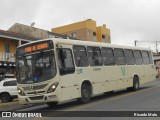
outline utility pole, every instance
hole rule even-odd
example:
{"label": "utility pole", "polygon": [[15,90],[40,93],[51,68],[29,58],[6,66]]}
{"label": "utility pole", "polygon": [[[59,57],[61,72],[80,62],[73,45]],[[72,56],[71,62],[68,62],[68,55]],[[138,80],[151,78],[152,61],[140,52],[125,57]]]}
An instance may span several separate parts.
{"label": "utility pole", "polygon": [[135,46],[137,46],[137,40],[133,41],[135,42]]}
{"label": "utility pole", "polygon": [[156,51],[158,55],[158,42],[156,40]]}
{"label": "utility pole", "polygon": [[159,53],[158,48],[158,43],[160,43],[160,41],[139,41],[135,40],[134,43],[136,47],[138,42],[145,43],[149,43],[147,44],[152,43],[156,44],[155,45],[156,50],[157,54]]}

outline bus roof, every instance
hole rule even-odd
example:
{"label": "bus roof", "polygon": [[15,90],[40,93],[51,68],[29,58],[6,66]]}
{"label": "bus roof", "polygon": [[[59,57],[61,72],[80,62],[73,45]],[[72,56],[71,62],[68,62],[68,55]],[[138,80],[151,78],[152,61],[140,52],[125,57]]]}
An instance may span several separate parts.
{"label": "bus roof", "polygon": [[140,47],[125,45],[112,44],[108,43],[103,43],[90,41],[76,40],[68,39],[54,38],[49,38],[47,39],[38,40],[25,44],[24,44],[18,47],[18,48],[20,47],[34,43],[43,41],[48,40],[52,40],[54,44],[66,44],[75,45],[88,46],[92,46],[103,47],[116,48],[129,49],[140,50],[144,50],[151,51],[151,50],[150,48]]}

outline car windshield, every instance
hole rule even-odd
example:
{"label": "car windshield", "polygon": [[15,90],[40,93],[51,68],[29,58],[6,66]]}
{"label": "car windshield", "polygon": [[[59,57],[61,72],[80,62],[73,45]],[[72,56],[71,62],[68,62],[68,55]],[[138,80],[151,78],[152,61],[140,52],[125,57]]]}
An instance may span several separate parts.
{"label": "car windshield", "polygon": [[18,57],[17,60],[17,82],[23,84],[27,84],[35,82],[40,82],[51,79],[52,78],[56,75],[56,69],[54,55],[53,51],[49,51],[47,52],[41,52],[24,56],[22,57]]}

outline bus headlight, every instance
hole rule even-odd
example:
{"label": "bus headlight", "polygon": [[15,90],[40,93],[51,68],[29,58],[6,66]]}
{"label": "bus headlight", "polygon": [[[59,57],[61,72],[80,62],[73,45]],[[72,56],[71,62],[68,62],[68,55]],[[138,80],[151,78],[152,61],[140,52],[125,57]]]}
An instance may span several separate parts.
{"label": "bus headlight", "polygon": [[25,94],[21,89],[17,88],[18,94],[22,96],[25,96]]}
{"label": "bus headlight", "polygon": [[54,92],[56,89],[59,83],[57,82],[53,84],[49,87],[49,88],[47,92],[48,93]]}

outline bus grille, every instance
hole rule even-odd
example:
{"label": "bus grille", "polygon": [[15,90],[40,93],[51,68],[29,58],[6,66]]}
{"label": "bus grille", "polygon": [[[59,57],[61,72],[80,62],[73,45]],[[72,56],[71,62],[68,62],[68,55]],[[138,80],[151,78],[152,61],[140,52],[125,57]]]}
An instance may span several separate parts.
{"label": "bus grille", "polygon": [[23,87],[24,91],[29,91],[41,89],[45,88],[48,84],[41,84],[43,85],[39,85],[33,86]]}
{"label": "bus grille", "polygon": [[[36,92],[36,94],[41,93],[45,93],[45,91],[40,91]],[[26,94],[35,94],[35,90],[34,92],[30,92]]]}
{"label": "bus grille", "polygon": [[29,97],[31,101],[32,100],[42,100],[43,98],[43,96],[37,96],[35,97]]}

